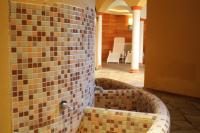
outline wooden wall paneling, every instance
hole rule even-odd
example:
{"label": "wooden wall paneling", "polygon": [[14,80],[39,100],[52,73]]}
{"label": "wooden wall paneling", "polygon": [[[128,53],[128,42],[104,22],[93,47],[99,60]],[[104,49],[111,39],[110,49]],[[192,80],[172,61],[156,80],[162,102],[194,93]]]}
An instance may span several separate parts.
{"label": "wooden wall paneling", "polygon": [[102,56],[103,61],[106,61],[107,58],[110,50],[112,50],[113,46],[114,38],[117,37],[125,37],[126,44],[127,42],[131,42],[132,38],[132,32],[128,30],[128,20],[129,16],[123,15],[115,15],[105,14],[101,14],[103,18],[103,22],[102,37]]}

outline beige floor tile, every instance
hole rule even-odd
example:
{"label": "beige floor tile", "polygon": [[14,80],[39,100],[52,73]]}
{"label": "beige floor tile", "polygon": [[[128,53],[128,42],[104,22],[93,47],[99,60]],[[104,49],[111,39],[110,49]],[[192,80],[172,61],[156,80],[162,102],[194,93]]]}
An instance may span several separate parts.
{"label": "beige floor tile", "polygon": [[141,89],[144,85],[144,71],[142,65],[140,68],[140,72],[138,73],[129,73],[130,68],[130,64],[109,64],[103,63],[103,68],[101,69],[96,70],[95,75],[96,78],[108,78],[120,81],[133,85],[137,87],[141,87]]}

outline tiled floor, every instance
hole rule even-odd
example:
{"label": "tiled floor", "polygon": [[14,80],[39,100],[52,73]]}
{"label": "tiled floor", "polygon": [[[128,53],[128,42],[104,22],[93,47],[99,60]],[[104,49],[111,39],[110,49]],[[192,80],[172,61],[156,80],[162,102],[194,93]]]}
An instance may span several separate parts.
{"label": "tiled floor", "polygon": [[104,77],[108,78],[122,81],[126,83],[128,83],[135,86],[142,87],[144,86],[144,73],[143,69],[144,70],[142,66],[140,68],[140,72],[138,73],[129,73],[130,68],[130,64],[109,64],[103,63],[103,69],[96,70],[96,78]]}
{"label": "tiled floor", "polygon": [[[147,90],[158,96],[167,106],[170,112],[171,118],[171,133],[200,133],[200,99],[191,98],[189,97],[176,95],[167,93],[150,90]],[[144,83],[144,74],[143,67],[141,67],[141,71],[140,72],[136,74],[132,74],[128,72],[130,68],[130,65],[126,64],[119,64],[121,65],[115,64],[105,64],[104,62],[102,69],[96,71],[96,77],[100,77],[109,78],[125,82],[135,86],[143,87]]]}

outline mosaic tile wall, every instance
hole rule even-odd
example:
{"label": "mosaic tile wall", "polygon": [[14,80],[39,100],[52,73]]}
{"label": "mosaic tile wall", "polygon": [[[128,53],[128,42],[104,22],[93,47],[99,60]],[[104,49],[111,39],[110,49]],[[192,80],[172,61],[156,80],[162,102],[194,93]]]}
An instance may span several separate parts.
{"label": "mosaic tile wall", "polygon": [[153,103],[154,99],[148,94],[141,90],[135,87],[125,83],[110,79],[101,78],[97,78],[94,83],[98,86],[102,87],[104,91],[99,93],[100,92],[96,91],[95,96],[95,107],[99,107],[103,108],[114,109],[124,110],[131,111],[137,111],[141,112],[152,113],[156,112],[156,108]]}
{"label": "mosaic tile wall", "polygon": [[152,125],[156,118],[156,115],[154,114],[138,113],[126,111],[112,110],[108,110],[100,108],[86,108],[84,112],[84,114],[78,133],[146,133]]}
{"label": "mosaic tile wall", "polygon": [[[13,132],[26,133],[75,133],[79,125],[85,107],[93,105],[94,83],[94,26],[95,10],[88,8],[82,9],[82,8],[61,4],[55,4],[52,6],[37,5],[11,2],[10,7],[10,22],[11,44],[11,48],[12,90],[12,104]],[[62,100],[66,100],[68,105],[72,107],[73,111],[69,109],[61,110],[59,104]]]}

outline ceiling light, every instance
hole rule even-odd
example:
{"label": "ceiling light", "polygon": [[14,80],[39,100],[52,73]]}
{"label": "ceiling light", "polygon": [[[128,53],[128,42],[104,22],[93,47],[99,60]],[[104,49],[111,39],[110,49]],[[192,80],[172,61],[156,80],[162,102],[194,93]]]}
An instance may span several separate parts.
{"label": "ceiling light", "polygon": [[125,13],[129,13],[129,11],[128,10],[124,10],[114,9],[109,9],[109,11],[118,12]]}

